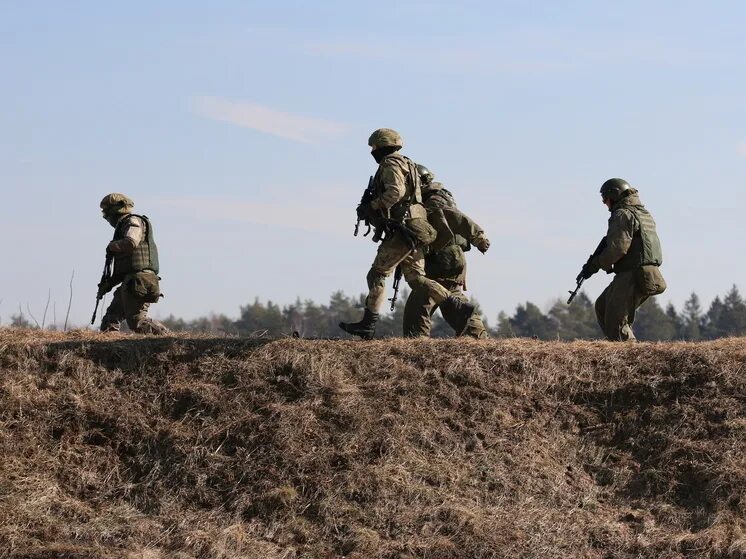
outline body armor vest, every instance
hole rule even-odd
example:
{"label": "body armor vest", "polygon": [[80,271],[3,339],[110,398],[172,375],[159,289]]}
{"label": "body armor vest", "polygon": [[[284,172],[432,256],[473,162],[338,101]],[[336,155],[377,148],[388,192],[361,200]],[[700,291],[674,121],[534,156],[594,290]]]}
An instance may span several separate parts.
{"label": "body armor vest", "polygon": [[639,227],[634,233],[629,250],[614,266],[614,272],[622,272],[632,270],[642,266],[651,265],[658,266],[662,265],[662,251],[654,220],[651,214],[641,205],[628,205],[621,208],[628,210],[634,215]]}
{"label": "body armor vest", "polygon": [[[426,255],[425,260],[426,277],[434,279],[463,285],[465,279],[466,261],[464,251],[468,251],[472,247],[467,239],[455,233],[451,242],[441,249]],[[435,188],[427,189],[422,194],[427,208],[457,208],[453,195],[439,183],[433,183],[439,186]]]}
{"label": "body armor vest", "polygon": [[114,259],[114,268],[112,276],[113,280],[117,282],[122,281],[129,274],[149,270],[153,272],[157,275],[159,272],[159,265],[158,250],[154,238],[153,229],[151,223],[147,217],[142,215],[130,214],[122,219],[116,226],[113,240],[120,240],[125,237],[124,233],[131,218],[136,217],[140,218],[145,228],[143,232],[141,241],[131,254],[117,254]]}
{"label": "body armor vest", "polygon": [[389,209],[389,219],[401,223],[410,218],[410,207],[414,204],[422,204],[421,183],[416,167],[413,161],[397,152],[384,157],[373,179],[374,188],[377,196],[380,196],[384,189],[384,185],[381,178],[381,170],[384,164],[394,159],[398,160],[395,164],[403,167],[408,170],[405,174],[406,186],[406,195]]}

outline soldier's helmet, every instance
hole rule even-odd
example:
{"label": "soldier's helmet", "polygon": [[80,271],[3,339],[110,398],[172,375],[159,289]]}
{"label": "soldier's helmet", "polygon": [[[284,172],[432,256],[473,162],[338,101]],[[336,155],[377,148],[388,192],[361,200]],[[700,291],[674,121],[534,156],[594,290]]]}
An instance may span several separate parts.
{"label": "soldier's helmet", "polygon": [[131,212],[135,205],[132,199],[123,194],[117,193],[112,193],[105,196],[101,201],[100,206],[104,217],[129,213]]}
{"label": "soldier's helmet", "polygon": [[600,189],[600,193],[603,199],[608,199],[616,203],[624,194],[632,188],[628,182],[619,178],[612,178],[603,183]]}
{"label": "soldier's helmet", "polygon": [[428,168],[421,164],[416,164],[417,171],[423,184],[426,185],[430,185],[436,176],[431,172]]}
{"label": "soldier's helmet", "polygon": [[372,147],[375,146],[378,148],[385,147],[396,147],[400,148],[403,146],[403,142],[402,138],[398,132],[392,129],[386,128],[382,128],[374,131],[370,136],[367,144]]}

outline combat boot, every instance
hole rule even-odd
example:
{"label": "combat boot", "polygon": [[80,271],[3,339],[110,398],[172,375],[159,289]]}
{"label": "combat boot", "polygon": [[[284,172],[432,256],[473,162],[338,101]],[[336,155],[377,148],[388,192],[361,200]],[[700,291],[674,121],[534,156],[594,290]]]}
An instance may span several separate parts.
{"label": "combat boot", "polygon": [[354,335],[361,337],[364,340],[369,340],[374,337],[376,324],[379,318],[379,314],[373,312],[366,308],[362,320],[355,323],[340,322],[339,327],[348,333]]}
{"label": "combat boot", "polygon": [[446,308],[454,318],[451,326],[456,330],[456,336],[460,336],[464,334],[469,324],[470,319],[476,310],[475,306],[468,302],[450,295],[440,306]]}

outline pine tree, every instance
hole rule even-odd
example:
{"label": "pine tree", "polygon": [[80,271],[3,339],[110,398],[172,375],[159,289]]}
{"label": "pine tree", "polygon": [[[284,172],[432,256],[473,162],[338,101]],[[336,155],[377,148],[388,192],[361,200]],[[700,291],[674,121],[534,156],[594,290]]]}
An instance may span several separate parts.
{"label": "pine tree", "polygon": [[641,340],[654,341],[662,341],[675,339],[677,335],[676,325],[672,322],[670,318],[663,310],[658,303],[655,297],[651,297],[637,310],[633,328],[636,337]]}
{"label": "pine tree", "polygon": [[689,298],[684,305],[682,321],[681,337],[686,340],[696,341],[702,339],[702,325],[703,317],[699,298],[693,291]]}
{"label": "pine tree", "polygon": [[544,340],[558,339],[558,324],[548,316],[544,315],[536,305],[527,301],[525,305],[518,305],[515,315],[509,320],[512,330],[517,336],[533,337],[534,336]]}
{"label": "pine tree", "polygon": [[598,324],[593,303],[583,291],[575,299],[571,305],[567,305],[565,301],[557,300],[550,310],[548,314],[559,326],[558,330],[560,339],[564,340],[587,339],[601,338],[603,335]]}

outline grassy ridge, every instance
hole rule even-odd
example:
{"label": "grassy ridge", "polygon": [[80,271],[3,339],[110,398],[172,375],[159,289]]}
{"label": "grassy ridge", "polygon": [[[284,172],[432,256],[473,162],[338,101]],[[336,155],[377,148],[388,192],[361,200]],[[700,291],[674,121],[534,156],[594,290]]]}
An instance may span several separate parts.
{"label": "grassy ridge", "polygon": [[482,558],[746,558],[746,338],[694,344],[617,344],[589,342],[387,340],[368,342],[288,340],[269,341],[175,337],[166,339],[0,330],[0,557],[49,559],[114,557],[295,558],[477,559]]}

